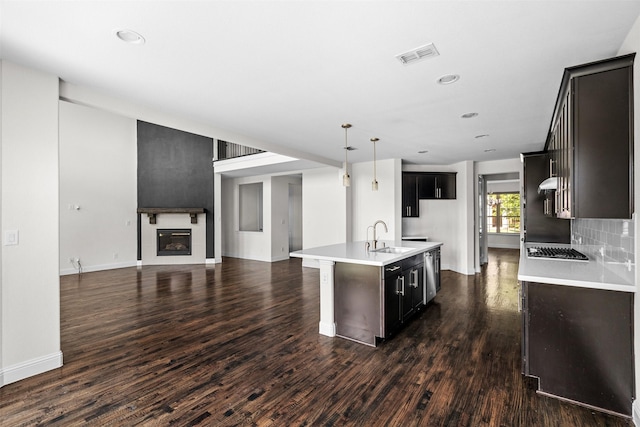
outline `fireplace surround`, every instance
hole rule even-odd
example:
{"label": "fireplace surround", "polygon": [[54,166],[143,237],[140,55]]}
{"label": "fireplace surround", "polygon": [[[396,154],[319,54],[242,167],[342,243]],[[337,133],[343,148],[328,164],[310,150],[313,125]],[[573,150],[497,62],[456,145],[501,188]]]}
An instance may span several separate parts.
{"label": "fireplace surround", "polygon": [[141,258],[137,264],[142,265],[193,264],[206,264],[206,214],[204,208],[194,208],[190,209],[180,208],[139,208],[137,213],[141,215],[140,222]]}

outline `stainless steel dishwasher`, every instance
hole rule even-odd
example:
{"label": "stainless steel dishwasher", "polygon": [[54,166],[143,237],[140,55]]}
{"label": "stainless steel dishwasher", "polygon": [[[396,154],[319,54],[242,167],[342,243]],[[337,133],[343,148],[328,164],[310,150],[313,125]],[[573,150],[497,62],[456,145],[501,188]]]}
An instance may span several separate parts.
{"label": "stainless steel dishwasher", "polygon": [[426,295],[425,298],[426,303],[430,302],[436,295],[439,285],[439,273],[440,253],[439,249],[424,253],[424,264],[426,285],[425,290]]}

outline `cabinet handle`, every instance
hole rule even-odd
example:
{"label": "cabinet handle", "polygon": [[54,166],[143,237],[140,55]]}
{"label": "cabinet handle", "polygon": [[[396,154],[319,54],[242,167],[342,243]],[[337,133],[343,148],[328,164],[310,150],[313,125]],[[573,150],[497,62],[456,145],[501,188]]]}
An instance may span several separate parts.
{"label": "cabinet handle", "polygon": [[395,266],[392,268],[386,268],[385,270],[389,272],[393,272],[399,269],[401,267],[399,266]]}
{"label": "cabinet handle", "polygon": [[415,269],[411,271],[411,281],[410,286],[417,288],[418,286],[418,271],[419,270]]}
{"label": "cabinet handle", "polygon": [[396,294],[404,296],[405,295],[404,286],[405,288],[405,283],[404,276],[402,276],[398,277],[396,284],[398,281],[401,282],[401,290],[396,289]]}
{"label": "cabinet handle", "polygon": [[412,209],[411,208],[413,207],[409,206],[408,208],[408,212],[409,212],[408,216],[411,216],[411,211]]}

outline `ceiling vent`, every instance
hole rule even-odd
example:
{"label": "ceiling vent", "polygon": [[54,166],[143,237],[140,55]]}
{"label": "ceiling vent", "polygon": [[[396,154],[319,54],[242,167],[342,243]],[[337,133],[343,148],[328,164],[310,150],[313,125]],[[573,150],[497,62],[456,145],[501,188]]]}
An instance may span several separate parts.
{"label": "ceiling vent", "polygon": [[408,65],[419,61],[424,59],[436,57],[440,55],[433,43],[429,44],[425,45],[402,54],[396,55],[396,58],[405,65]]}

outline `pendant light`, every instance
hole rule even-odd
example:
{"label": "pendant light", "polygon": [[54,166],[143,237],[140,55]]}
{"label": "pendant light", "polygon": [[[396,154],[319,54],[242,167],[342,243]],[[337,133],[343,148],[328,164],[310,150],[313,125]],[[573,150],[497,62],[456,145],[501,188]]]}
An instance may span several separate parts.
{"label": "pendant light", "polygon": [[372,191],[378,191],[378,182],[376,176],[376,142],[380,139],[375,137],[370,139],[373,144],[373,154],[374,152],[373,159],[373,176],[372,187]]}
{"label": "pendant light", "polygon": [[348,163],[347,154],[350,148],[348,145],[347,140],[347,131],[352,125],[347,123],[341,125],[344,130],[345,128],[345,145],[344,149],[345,151],[345,172],[343,176],[343,186],[348,187],[350,186],[351,182],[350,177],[348,171]]}

